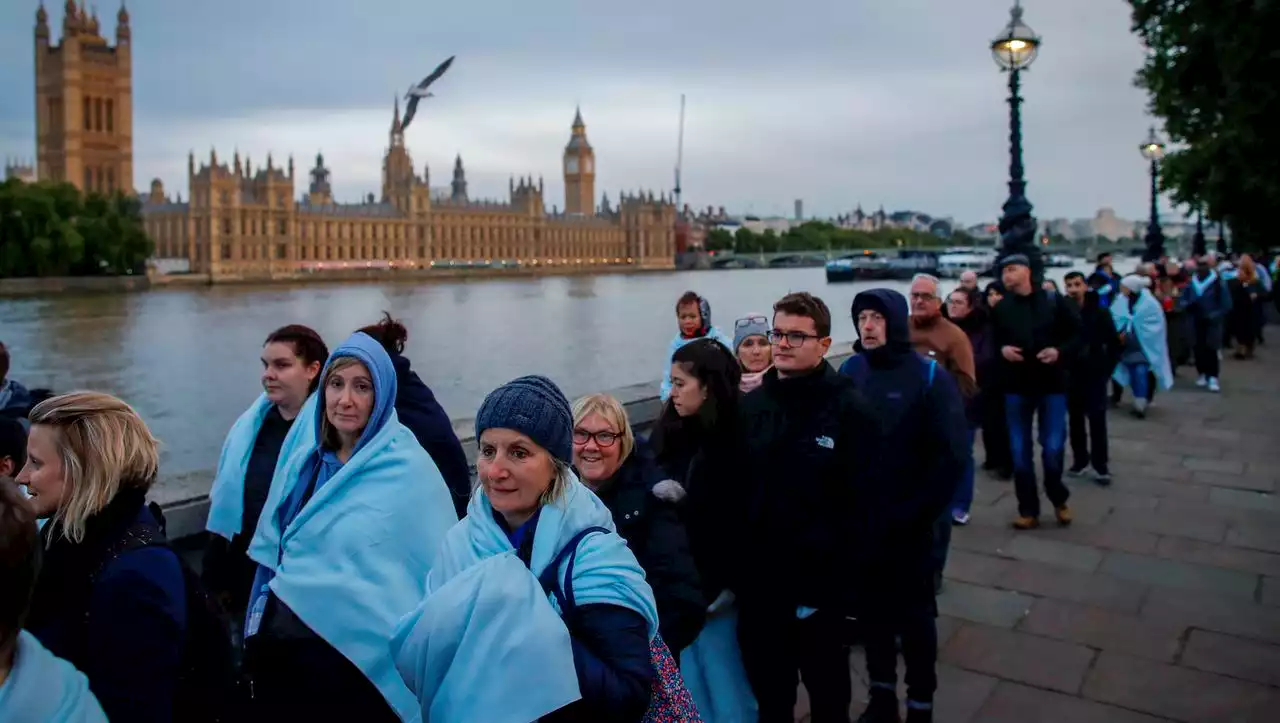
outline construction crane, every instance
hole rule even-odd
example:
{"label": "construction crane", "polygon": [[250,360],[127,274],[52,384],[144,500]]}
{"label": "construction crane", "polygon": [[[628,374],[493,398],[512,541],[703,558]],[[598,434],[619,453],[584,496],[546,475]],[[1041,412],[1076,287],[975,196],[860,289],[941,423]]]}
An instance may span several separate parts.
{"label": "construction crane", "polygon": [[681,196],[682,191],[681,184],[681,179],[683,159],[683,142],[685,111],[685,95],[682,93],[680,103],[677,161],[675,168],[674,200],[677,214],[682,213]]}

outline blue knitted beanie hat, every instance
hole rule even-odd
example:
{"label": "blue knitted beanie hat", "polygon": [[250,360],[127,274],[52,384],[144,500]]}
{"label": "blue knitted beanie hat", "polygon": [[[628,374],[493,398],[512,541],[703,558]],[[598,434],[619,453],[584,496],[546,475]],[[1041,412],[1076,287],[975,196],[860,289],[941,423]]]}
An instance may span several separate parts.
{"label": "blue knitted beanie hat", "polygon": [[572,459],[572,434],[573,420],[571,407],[566,397],[556,384],[546,377],[533,375],[519,378],[507,383],[488,394],[482,403],[475,420],[475,433],[477,440],[486,429],[511,429],[527,436],[561,462],[570,464]]}

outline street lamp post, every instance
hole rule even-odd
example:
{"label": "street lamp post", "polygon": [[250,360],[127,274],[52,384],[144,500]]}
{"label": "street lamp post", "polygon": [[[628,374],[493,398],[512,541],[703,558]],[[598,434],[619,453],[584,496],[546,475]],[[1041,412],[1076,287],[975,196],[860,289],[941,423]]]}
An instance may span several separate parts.
{"label": "street lamp post", "polygon": [[1148,140],[1139,147],[1142,155],[1150,164],[1150,176],[1151,190],[1149,223],[1145,238],[1144,261],[1156,261],[1164,255],[1164,238],[1158,215],[1158,188],[1159,164],[1165,154],[1166,145],[1159,140],[1155,128],[1150,127]]}
{"label": "street lamp post", "polygon": [[1205,236],[1203,230],[1203,209],[1197,209],[1196,231],[1193,238],[1192,257],[1197,258],[1203,257],[1207,251],[1207,245]]}
{"label": "street lamp post", "polygon": [[990,45],[993,58],[1003,71],[1009,73],[1010,139],[1009,196],[1003,206],[1003,214],[998,225],[1001,238],[1001,257],[1016,254],[1026,255],[1030,259],[1033,277],[1038,284],[1043,275],[1043,264],[1040,250],[1035,241],[1037,224],[1032,215],[1033,206],[1027,198],[1022,153],[1020,72],[1030,66],[1037,56],[1041,40],[1022,20],[1023,10],[1019,0],[1015,0],[1009,22]]}

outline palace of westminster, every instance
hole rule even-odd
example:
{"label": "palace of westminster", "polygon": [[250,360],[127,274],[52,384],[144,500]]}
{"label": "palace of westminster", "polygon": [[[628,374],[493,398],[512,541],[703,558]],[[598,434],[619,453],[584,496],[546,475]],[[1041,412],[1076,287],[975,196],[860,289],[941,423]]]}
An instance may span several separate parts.
{"label": "palace of westminster", "polygon": [[[541,179],[511,180],[507,202],[471,200],[461,157],[456,160],[448,191],[430,188],[427,168],[417,175],[406,147],[397,100],[383,163],[381,199],[370,195],[358,203],[337,203],[331,194],[330,171],[318,154],[304,195],[299,193],[292,157],[280,168],[269,155],[264,166],[253,168],[236,153],[229,163],[212,151],[206,163],[187,156],[188,196],[169,196],[158,178],[142,198],[145,228],[155,244],[155,261],[215,280],[283,278],[364,268],[413,269],[519,268],[558,272],[608,267],[667,268],[674,267],[676,208],[669,198],[648,193],[624,195],[612,206],[606,195],[595,205],[595,156],[580,113],[575,115],[563,159],[565,198],[563,211],[546,212]],[[67,0],[60,44],[51,44],[47,12],[42,3],[36,14],[35,43],[37,154],[36,168],[8,167],[8,175],[71,183],[84,192],[130,192],[133,188],[132,135],[133,131],[131,29],[127,9],[120,7],[114,47],[101,36],[96,15]]]}

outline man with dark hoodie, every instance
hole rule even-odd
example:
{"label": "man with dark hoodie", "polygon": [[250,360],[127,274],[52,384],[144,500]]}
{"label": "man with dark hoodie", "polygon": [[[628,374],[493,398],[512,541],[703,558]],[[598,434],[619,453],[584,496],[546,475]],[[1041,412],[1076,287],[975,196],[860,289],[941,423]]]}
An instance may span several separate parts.
{"label": "man with dark hoodie", "polygon": [[1083,476],[1091,465],[1097,484],[1110,485],[1106,418],[1108,380],[1120,359],[1122,347],[1111,313],[1102,307],[1097,292],[1090,290],[1082,272],[1074,271],[1067,274],[1064,280],[1067,296],[1079,305],[1081,320],[1081,350],[1070,366],[1068,395],[1069,431],[1073,462],[1068,472],[1070,476]]}
{"label": "man with dark hoodie", "polygon": [[850,525],[855,532],[859,557],[853,572],[861,587],[860,612],[872,699],[858,723],[898,723],[896,638],[900,636],[906,671],[908,723],[932,722],[933,697],[936,687],[937,617],[932,549],[934,523],[948,506],[971,449],[963,400],[954,377],[938,363],[913,351],[906,298],[887,288],[858,293],[851,308],[859,337],[855,355],[847,360],[840,370],[871,403],[882,425],[873,455],[857,461],[860,469]]}
{"label": "man with dark hoodie", "polygon": [[[807,293],[792,293],[776,302],[769,337],[775,366],[765,373],[761,386],[741,399],[743,478],[735,482],[723,514],[742,521],[736,538],[745,570],[735,570],[730,585],[739,600],[738,638],[745,670],[759,707],[758,723],[793,723],[799,676],[809,693],[812,723],[848,723],[852,692],[844,620],[856,612],[854,595],[861,585],[849,572],[856,561],[857,543],[849,515],[859,507],[855,498],[857,486],[871,484],[865,461],[876,456],[879,426],[866,399],[823,358],[831,345],[831,316],[825,302]],[[747,507],[741,513],[730,508],[739,502]]]}
{"label": "man with dark hoodie", "polygon": [[1080,318],[1072,303],[1060,294],[1049,294],[1033,283],[1029,260],[1025,255],[1013,254],[1001,260],[1001,273],[1006,295],[993,311],[994,338],[1001,355],[1001,384],[1004,391],[1011,449],[1015,471],[1015,489],[1019,509],[1013,527],[1025,531],[1039,526],[1040,502],[1033,454],[1035,441],[1032,435],[1033,417],[1038,419],[1045,492],[1053,506],[1059,525],[1069,525],[1072,519],[1067,503],[1070,493],[1062,481],[1066,432],[1068,369],[1080,349]]}

